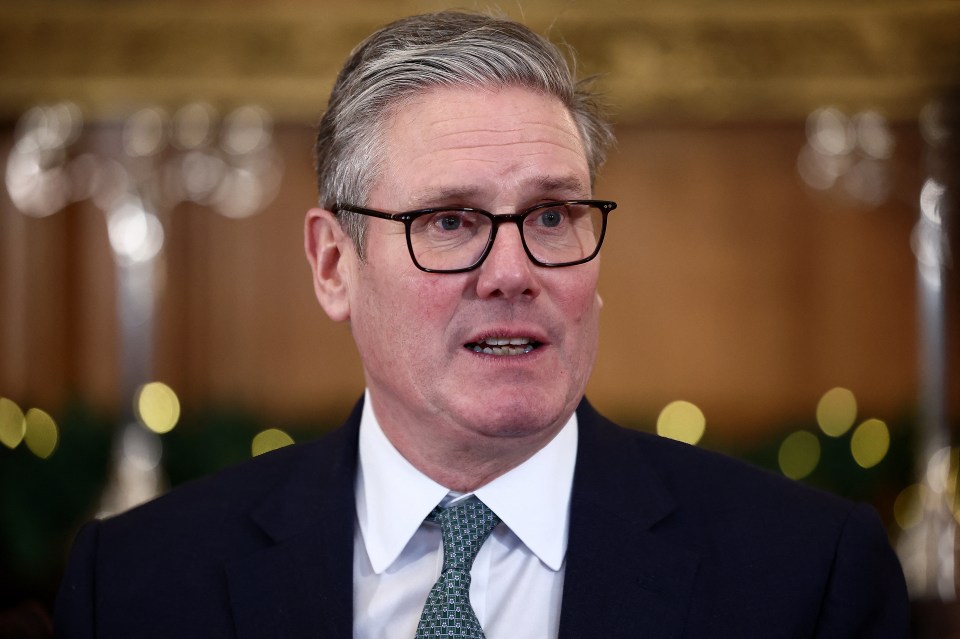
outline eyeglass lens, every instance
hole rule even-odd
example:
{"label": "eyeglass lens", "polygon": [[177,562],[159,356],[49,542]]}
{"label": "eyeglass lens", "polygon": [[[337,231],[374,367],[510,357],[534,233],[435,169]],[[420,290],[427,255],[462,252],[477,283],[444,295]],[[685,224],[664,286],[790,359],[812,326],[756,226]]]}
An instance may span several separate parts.
{"label": "eyeglass lens", "polygon": [[[417,262],[421,267],[433,270],[453,270],[471,267],[480,259],[489,242],[494,229],[494,223],[490,216],[481,212],[451,209],[431,212],[417,217],[410,224],[410,244]],[[547,264],[560,265],[579,261],[594,253],[601,237],[604,217],[602,209],[596,205],[568,203],[535,208],[526,213],[520,225],[523,240],[528,251],[537,261]]]}

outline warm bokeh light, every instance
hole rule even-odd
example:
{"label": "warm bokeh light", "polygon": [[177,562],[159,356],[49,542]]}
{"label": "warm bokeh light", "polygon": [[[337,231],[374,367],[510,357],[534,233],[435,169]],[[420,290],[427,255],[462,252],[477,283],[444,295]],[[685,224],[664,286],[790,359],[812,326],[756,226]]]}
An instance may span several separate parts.
{"label": "warm bokeh light", "polygon": [[890,434],[887,425],[879,419],[869,419],[864,422],[854,431],[851,441],[851,451],[857,464],[864,468],[870,468],[881,462],[888,452],[890,444]]}
{"label": "warm bokeh light", "polygon": [[204,102],[194,102],[183,106],[174,113],[172,142],[175,147],[182,150],[191,150],[209,144],[215,135],[215,129],[218,119],[217,110],[211,105]]}
{"label": "warm bokeh light", "polygon": [[854,147],[856,141],[855,131],[846,115],[835,107],[826,107],[817,109],[809,115],[806,124],[807,137],[811,146],[821,154],[835,156],[849,153]]}
{"label": "warm bokeh light", "polygon": [[667,405],[661,412],[657,421],[657,433],[662,436],[690,444],[695,446],[703,436],[705,429],[705,418],[703,412],[695,405],[686,401],[678,400]]}
{"label": "warm bokeh light", "polygon": [[850,117],[833,106],[814,110],[806,120],[807,142],[798,155],[797,168],[801,178],[813,189],[821,191],[833,190],[871,206],[878,206],[888,199],[891,189],[891,160],[896,142],[885,117],[873,110],[862,111]]}
{"label": "warm bokeh light", "polygon": [[279,429],[271,428],[258,433],[253,439],[251,449],[253,456],[257,456],[283,447],[294,443],[292,437],[285,432]]}
{"label": "warm bokeh light", "polygon": [[932,492],[937,495],[946,494],[955,489],[958,465],[960,461],[960,452],[957,448],[943,447],[932,454],[927,462],[926,477],[926,482]]}
{"label": "warm bokeh light", "polygon": [[22,411],[16,403],[6,398],[0,398],[0,442],[12,449],[17,447],[23,439],[26,431],[26,425],[25,418]]}
{"label": "warm bokeh light", "polygon": [[880,160],[887,160],[892,156],[895,145],[895,140],[885,117],[876,111],[872,110],[866,110],[855,115],[851,123],[854,129],[859,149],[862,153],[872,158]]}
{"label": "warm bokeh light", "polygon": [[814,471],[819,462],[821,451],[820,443],[816,435],[807,431],[797,431],[788,436],[782,443],[779,449],[778,458],[779,467],[784,475],[793,479],[802,479]]}
{"label": "warm bokeh light", "polygon": [[816,411],[817,423],[825,434],[832,437],[839,437],[846,433],[854,424],[857,412],[857,403],[853,393],[846,388],[836,387],[826,392],[819,401]]}
{"label": "warm bokeh light", "polygon": [[136,112],[127,118],[124,128],[122,141],[124,149],[130,157],[146,157],[155,155],[161,151],[167,143],[169,134],[169,120],[166,114],[162,109],[155,107],[147,107]]}
{"label": "warm bokeh light", "polygon": [[222,145],[225,150],[232,155],[246,155],[264,149],[269,145],[272,138],[272,118],[266,110],[258,106],[252,105],[245,105],[237,108],[226,116],[223,123],[222,140]]}
{"label": "warm bokeh light", "polygon": [[913,484],[902,490],[897,497],[894,503],[894,517],[897,524],[903,531],[917,525],[921,521],[923,513],[923,501],[926,489],[922,484]]}
{"label": "warm bokeh light", "polygon": [[59,439],[59,431],[53,418],[45,412],[36,408],[30,408],[25,416],[26,428],[24,440],[29,450],[42,459],[49,458],[56,449]]}
{"label": "warm bokeh light", "polygon": [[135,399],[135,409],[139,420],[152,431],[159,434],[166,433],[173,429],[179,420],[180,412],[180,404],[176,393],[168,386],[161,382],[151,382],[141,387]]}

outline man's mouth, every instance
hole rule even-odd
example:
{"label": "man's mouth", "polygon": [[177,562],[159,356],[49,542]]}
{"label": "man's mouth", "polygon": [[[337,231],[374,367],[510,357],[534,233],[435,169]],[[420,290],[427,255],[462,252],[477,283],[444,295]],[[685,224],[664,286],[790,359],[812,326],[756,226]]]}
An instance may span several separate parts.
{"label": "man's mouth", "polygon": [[496,338],[490,337],[477,342],[473,342],[465,344],[466,348],[476,353],[499,356],[510,356],[521,355],[532,351],[542,344],[528,337],[506,337]]}

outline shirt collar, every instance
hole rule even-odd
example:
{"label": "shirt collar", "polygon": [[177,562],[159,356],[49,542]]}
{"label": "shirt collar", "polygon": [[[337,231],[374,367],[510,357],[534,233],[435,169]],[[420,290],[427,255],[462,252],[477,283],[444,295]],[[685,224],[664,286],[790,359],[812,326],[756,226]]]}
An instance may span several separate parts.
{"label": "shirt collar", "polygon": [[384,434],[374,414],[368,390],[366,390],[360,425],[359,440],[359,459],[356,490],[356,505],[359,526],[373,571],[380,574],[395,561],[429,513],[447,493],[447,489],[420,472],[398,452]]}
{"label": "shirt collar", "polygon": [[510,529],[542,562],[555,571],[561,568],[567,546],[569,505],[577,448],[577,420],[575,412],[558,434],[545,446],[528,460],[475,491],[478,498],[495,512]]}
{"label": "shirt collar", "polygon": [[[367,390],[361,419],[359,441],[359,464],[356,489],[356,502],[359,527],[373,571],[380,574],[398,558],[427,515],[450,491],[413,467],[393,446],[383,432],[374,414]],[[545,446],[528,460],[475,491],[476,495],[499,516],[511,531],[551,570],[560,570],[567,546],[569,505],[577,445],[577,421],[575,412],[558,434]]]}

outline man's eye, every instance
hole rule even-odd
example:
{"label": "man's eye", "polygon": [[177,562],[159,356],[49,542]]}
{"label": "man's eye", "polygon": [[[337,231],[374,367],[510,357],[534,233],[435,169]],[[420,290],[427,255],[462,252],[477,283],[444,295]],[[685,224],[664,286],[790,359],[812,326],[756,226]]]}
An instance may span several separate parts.
{"label": "man's eye", "polygon": [[437,221],[438,226],[445,231],[453,231],[459,229],[462,225],[463,221],[460,216],[452,215],[446,215],[439,218]]}
{"label": "man's eye", "polygon": [[539,215],[540,224],[546,227],[555,227],[560,225],[563,220],[563,213],[558,209],[551,209],[543,212]]}

